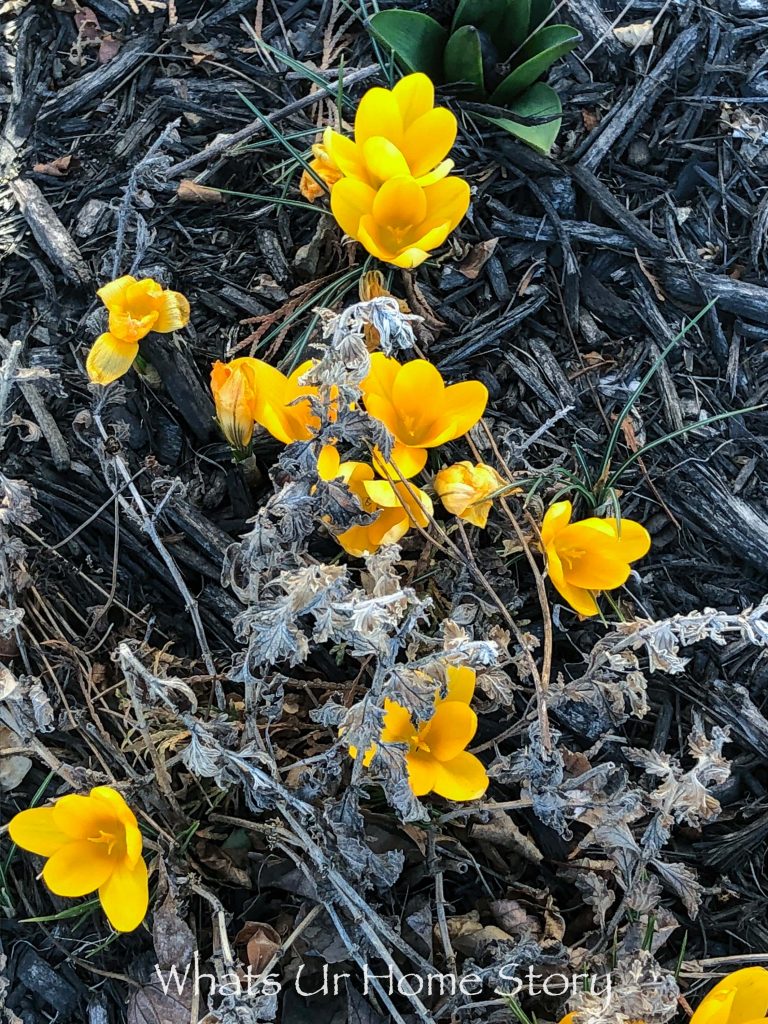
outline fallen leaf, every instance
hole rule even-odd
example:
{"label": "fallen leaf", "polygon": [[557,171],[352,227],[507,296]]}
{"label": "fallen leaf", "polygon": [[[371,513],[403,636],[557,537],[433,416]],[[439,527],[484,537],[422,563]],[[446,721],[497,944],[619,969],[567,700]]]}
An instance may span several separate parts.
{"label": "fallen leaf", "polygon": [[34,172],[56,177],[63,177],[67,175],[70,170],[76,170],[79,166],[79,161],[71,153],[57,158],[49,162],[35,164],[33,167]]}
{"label": "fallen leaf", "polygon": [[128,1024],[189,1024],[190,1020],[193,992],[193,981],[189,978],[184,984],[181,995],[176,992],[175,986],[171,985],[167,996],[157,982],[135,990],[128,1004],[126,1018]]}
{"label": "fallen leaf", "polygon": [[543,859],[541,853],[529,837],[522,833],[510,816],[501,810],[492,814],[487,823],[478,823],[473,826],[472,835],[484,843],[488,843],[501,849],[513,851],[527,860],[538,863]]}
{"label": "fallen leaf", "polygon": [[654,42],[654,34],[652,21],[648,20],[643,22],[625,26],[617,27],[613,30],[615,37],[624,45],[630,48],[642,46],[651,46]]}
{"label": "fallen leaf", "polygon": [[235,937],[234,942],[236,946],[244,946],[246,955],[243,959],[251,968],[252,973],[256,975],[261,973],[282,945],[282,940],[278,932],[271,925],[255,922],[246,922]]}
{"label": "fallen leaf", "polygon": [[101,41],[97,57],[98,63],[102,65],[106,64],[116,56],[120,50],[122,45],[120,41],[115,39],[109,34],[103,37]]}
{"label": "fallen leaf", "polygon": [[469,280],[475,280],[484,266],[495,250],[498,244],[498,238],[491,238],[472,246],[466,256],[458,266],[459,272]]}
{"label": "fallen leaf", "polygon": [[196,938],[187,924],[179,915],[177,905],[170,892],[160,907],[155,911],[153,919],[153,940],[157,962],[161,969],[168,969],[174,964],[183,971],[184,967],[191,962],[197,947]]}
{"label": "fallen leaf", "polygon": [[74,19],[80,38],[86,40],[94,40],[98,38],[100,33],[100,27],[98,19],[94,11],[88,7],[80,7],[74,15]]}
{"label": "fallen leaf", "polygon": [[190,179],[183,179],[179,184],[177,190],[177,195],[180,200],[185,201],[209,203],[220,203],[224,202],[224,196],[221,191],[215,188],[198,184]]}
{"label": "fallen leaf", "polygon": [[0,791],[10,792],[19,786],[32,767],[32,760],[24,755],[16,754],[6,754],[6,751],[23,746],[21,738],[12,730],[4,725],[0,725]]}

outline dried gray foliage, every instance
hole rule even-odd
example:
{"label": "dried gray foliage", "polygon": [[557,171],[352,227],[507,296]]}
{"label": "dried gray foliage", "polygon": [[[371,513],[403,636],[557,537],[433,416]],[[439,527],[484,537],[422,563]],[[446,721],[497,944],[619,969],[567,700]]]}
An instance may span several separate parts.
{"label": "dried gray foliage", "polygon": [[610,992],[599,990],[594,993],[588,990],[575,993],[569,1008],[577,1012],[577,1024],[628,1024],[632,1021],[642,1021],[646,1024],[665,1024],[677,1013],[679,988],[672,972],[661,967],[650,952],[640,951],[633,955],[621,957],[610,974],[611,980]]}

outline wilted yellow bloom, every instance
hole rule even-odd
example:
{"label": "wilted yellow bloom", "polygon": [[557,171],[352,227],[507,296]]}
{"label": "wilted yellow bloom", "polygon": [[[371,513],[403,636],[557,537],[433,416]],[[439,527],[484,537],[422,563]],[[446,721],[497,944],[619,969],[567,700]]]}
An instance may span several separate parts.
{"label": "wilted yellow bloom", "polygon": [[594,593],[615,588],[625,583],[631,572],[630,563],[644,557],[650,549],[651,539],[646,529],[639,523],[629,520],[590,518],[571,524],[572,505],[570,501],[562,501],[554,504],[547,510],[541,528],[541,541],[547,560],[548,575],[559,594],[582,616],[591,616],[599,613]]}
{"label": "wilted yellow bloom", "polygon": [[434,482],[435,490],[447,511],[481,528],[486,526],[492,502],[487,496],[504,486],[504,481],[495,469],[483,463],[475,465],[468,461],[462,461],[439,471]]}
{"label": "wilted yellow bloom", "polygon": [[146,865],[141,855],[143,842],[135,816],[118,792],[106,785],[92,788],[89,795],[68,795],[58,799],[52,807],[34,808],[20,812],[9,823],[10,838],[21,848],[47,858],[41,876],[53,893],[66,897],[80,897],[97,890],[101,904],[111,924],[117,931],[133,931],[145,917],[148,905],[148,882]]}
{"label": "wilted yellow bloom", "polygon": [[250,443],[258,413],[259,403],[259,391],[258,378],[252,365],[254,360],[244,356],[225,363],[216,360],[212,367],[210,382],[216,409],[216,417],[223,434],[233,448],[244,451]]}
{"label": "wilted yellow bloom", "polygon": [[[445,697],[436,694],[434,715],[427,721],[416,725],[408,709],[387,698],[384,703],[385,714],[380,743],[407,744],[406,763],[410,786],[416,797],[432,792],[449,800],[464,801],[479,799],[489,786],[487,772],[481,761],[465,749],[474,737],[477,727],[477,716],[470,706],[474,692],[476,675],[472,668],[447,666],[447,691]],[[364,764],[369,765],[376,751],[376,744],[364,753]],[[356,748],[350,747],[350,755],[357,757]]]}
{"label": "wilted yellow bloom", "polygon": [[703,999],[690,1020],[689,1024],[764,1024],[768,1014],[768,970],[761,967],[750,967],[736,971],[719,981]]}
{"label": "wilted yellow bloom", "polygon": [[457,177],[448,177],[424,188],[412,177],[390,177],[377,190],[358,178],[346,177],[337,182],[331,193],[331,208],[333,215],[344,232],[361,243],[371,255],[405,269],[417,268],[428,256],[430,251],[440,246],[463,218],[469,206],[470,192],[467,182]]}
{"label": "wilted yellow bloom", "polygon": [[[330,190],[335,183],[344,175],[329,156],[323,144],[317,143],[312,146],[313,159],[308,164],[319,178],[324,181]],[[305,170],[302,174],[299,187],[302,195],[312,203],[326,192],[313,176]]]}
{"label": "wilted yellow bloom", "polygon": [[372,353],[370,371],[361,386],[366,409],[370,415],[381,421],[401,444],[400,457],[405,458],[407,448],[414,449],[436,447],[463,435],[482,418],[488,399],[488,390],[480,381],[469,381],[446,386],[437,368],[426,360],[418,359],[403,364],[381,353]]}
{"label": "wilted yellow bloom", "polygon": [[188,301],[181,293],[165,289],[151,278],[137,279],[130,275],[125,275],[100,288],[97,293],[109,312],[109,330],[97,338],[87,357],[86,368],[92,382],[104,385],[110,383],[126,373],[138,354],[138,342],[152,331],[168,333],[181,329],[189,322],[190,310]]}

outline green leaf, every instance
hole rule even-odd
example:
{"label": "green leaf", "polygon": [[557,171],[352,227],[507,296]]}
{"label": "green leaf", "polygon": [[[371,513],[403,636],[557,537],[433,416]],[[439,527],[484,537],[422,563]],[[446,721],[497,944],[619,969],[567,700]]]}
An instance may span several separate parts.
{"label": "green leaf", "polygon": [[533,32],[550,13],[552,8],[551,0],[530,0],[530,12],[528,32]]}
{"label": "green leaf", "polygon": [[505,106],[543,75],[556,60],[574,48],[581,39],[581,34],[571,26],[561,25],[553,25],[537,30],[520,51],[518,65],[499,85],[490,98],[490,102],[496,105]]}
{"label": "green leaf", "polygon": [[497,49],[502,59],[506,59],[512,51],[523,43],[528,34],[531,0],[460,0],[452,22],[451,31],[455,32],[462,27],[472,25],[486,33]]}
{"label": "green leaf", "polygon": [[444,52],[444,63],[445,81],[453,83],[468,83],[473,87],[469,98],[483,98],[485,94],[484,88],[483,59],[480,36],[476,26],[466,25],[453,32],[449,39]]}
{"label": "green leaf", "polygon": [[509,106],[511,114],[516,114],[526,117],[552,117],[551,121],[537,125],[528,126],[507,118],[497,118],[483,115],[485,119],[520,139],[544,155],[548,155],[560,128],[562,108],[560,100],[555,90],[545,83],[536,83],[512,102]]}
{"label": "green leaf", "polygon": [[442,54],[448,38],[448,32],[436,21],[428,15],[418,12],[395,9],[376,13],[369,20],[369,28],[376,39],[394,53],[398,61],[407,72],[421,71],[429,76],[433,82],[442,82]]}

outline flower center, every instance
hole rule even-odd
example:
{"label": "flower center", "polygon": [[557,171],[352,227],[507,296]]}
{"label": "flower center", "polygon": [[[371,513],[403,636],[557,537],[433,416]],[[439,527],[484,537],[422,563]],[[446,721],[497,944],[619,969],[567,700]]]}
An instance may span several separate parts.
{"label": "flower center", "polygon": [[565,570],[572,570],[575,564],[579,562],[585,555],[585,550],[575,547],[569,547],[556,550]]}
{"label": "flower center", "polygon": [[422,751],[428,754],[431,753],[430,748],[420,733],[414,733],[409,739],[409,744],[412,751]]}
{"label": "flower center", "polygon": [[102,844],[107,846],[107,852],[108,856],[112,856],[118,843],[118,837],[111,833],[100,830],[98,836],[89,837],[89,841],[95,844]]}

